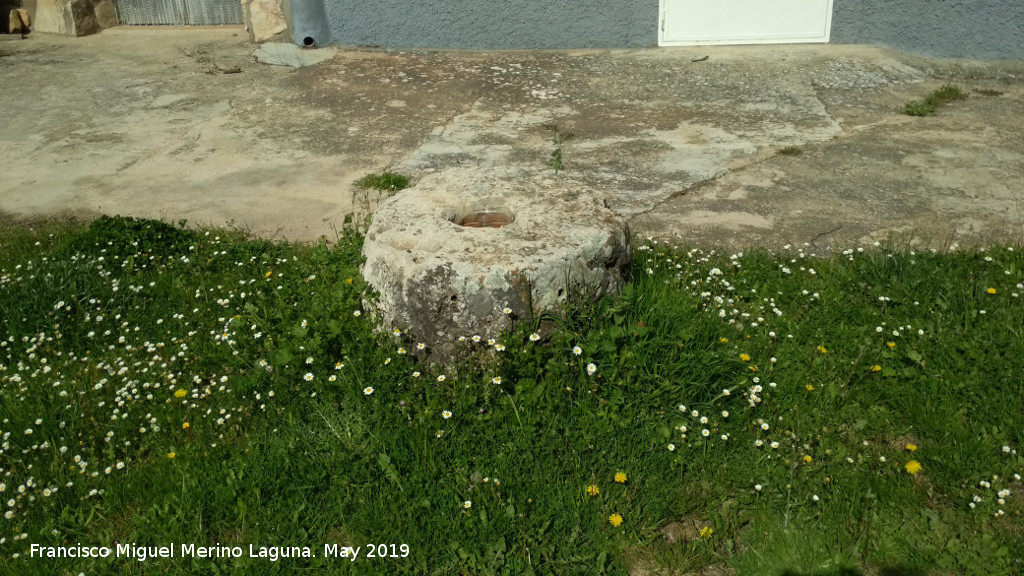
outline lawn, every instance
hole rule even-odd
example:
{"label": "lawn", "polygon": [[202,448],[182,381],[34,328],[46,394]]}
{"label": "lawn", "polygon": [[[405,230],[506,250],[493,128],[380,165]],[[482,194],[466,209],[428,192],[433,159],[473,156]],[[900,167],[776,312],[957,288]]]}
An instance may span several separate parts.
{"label": "lawn", "polygon": [[1023,574],[1024,395],[1024,257],[1014,246],[939,253],[882,246],[825,253],[805,247],[737,254],[637,240],[634,280],[618,298],[575,304],[560,315],[518,319],[511,334],[465,334],[460,361],[444,366],[399,327],[376,328],[358,269],[361,236],[352,232],[317,246],[252,241],[230,231],[190,230],[150,221],[106,217],[89,225],[6,226],[0,233],[0,492],[0,573],[5,574],[575,574],[830,575]]}

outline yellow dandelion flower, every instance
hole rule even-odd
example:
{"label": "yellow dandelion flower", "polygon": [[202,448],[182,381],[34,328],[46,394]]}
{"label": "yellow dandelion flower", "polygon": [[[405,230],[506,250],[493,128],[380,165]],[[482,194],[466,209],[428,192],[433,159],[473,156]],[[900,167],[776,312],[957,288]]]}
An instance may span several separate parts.
{"label": "yellow dandelion flower", "polygon": [[598,486],[592,484],[587,487],[587,494],[592,497],[596,496],[600,494],[600,490]]}
{"label": "yellow dandelion flower", "polygon": [[912,443],[908,443],[907,445],[906,443],[906,450],[911,451],[911,452],[916,451],[917,447],[916,445]]}
{"label": "yellow dandelion flower", "polygon": [[699,535],[704,538],[709,539],[713,536],[713,528],[707,526],[700,528]]}
{"label": "yellow dandelion flower", "polygon": [[758,366],[756,365],[751,365],[753,366],[748,366],[748,369],[753,372],[757,372],[758,370]]}
{"label": "yellow dandelion flower", "polygon": [[617,483],[626,483],[627,481],[627,474],[621,471],[618,471],[615,475],[613,480]]}
{"label": "yellow dandelion flower", "polygon": [[991,288],[989,288],[985,291],[989,294],[993,294],[993,295],[997,293],[997,289],[993,287]]}
{"label": "yellow dandelion flower", "polygon": [[172,451],[168,453],[167,456],[170,459],[174,459],[176,455],[177,454],[173,451]]}
{"label": "yellow dandelion flower", "polygon": [[920,463],[915,460],[910,460],[912,461],[907,462],[905,466],[906,471],[910,474],[914,475],[921,471],[922,467]]}
{"label": "yellow dandelion flower", "polygon": [[890,348],[891,349],[895,347],[895,342],[890,341],[886,343],[886,346]]}
{"label": "yellow dandelion flower", "polygon": [[802,458],[804,462],[809,464],[810,463],[814,460],[813,459],[810,455],[804,455],[803,458]]}
{"label": "yellow dandelion flower", "polygon": [[190,423],[188,422],[183,422],[182,427],[182,429],[186,429],[190,428]]}
{"label": "yellow dandelion flower", "polygon": [[179,389],[174,392],[174,396],[177,398],[183,398],[187,394],[186,390],[182,389]]}
{"label": "yellow dandelion flower", "polygon": [[272,274],[272,271],[267,271],[265,275],[265,278],[269,278]]}
{"label": "yellow dandelion flower", "polygon": [[610,524],[614,527],[619,527],[623,522],[623,518],[619,513],[614,513],[608,517]]}
{"label": "yellow dandelion flower", "polygon": [[745,362],[750,361],[751,357],[748,355],[744,353],[741,353],[739,356],[740,359]]}
{"label": "yellow dandelion flower", "polygon": [[723,337],[719,339],[720,342],[724,344],[724,343],[728,343],[728,339],[724,337]]}
{"label": "yellow dandelion flower", "polygon": [[813,391],[814,389],[813,385],[807,384],[806,386],[805,384],[805,389],[808,391]]}
{"label": "yellow dandelion flower", "polygon": [[348,278],[347,281],[348,284],[351,285],[353,284],[353,278]]}
{"label": "yellow dandelion flower", "polygon": [[827,354],[827,349],[823,346],[819,346],[821,345],[817,346],[817,350],[822,354]]}
{"label": "yellow dandelion flower", "polygon": [[883,370],[881,366],[876,364],[871,367],[871,371],[876,372]]}

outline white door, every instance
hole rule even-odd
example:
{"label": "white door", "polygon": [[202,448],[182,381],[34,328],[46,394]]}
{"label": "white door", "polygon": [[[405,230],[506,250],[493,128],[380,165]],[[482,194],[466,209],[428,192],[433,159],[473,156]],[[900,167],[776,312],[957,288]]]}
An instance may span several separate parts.
{"label": "white door", "polygon": [[784,43],[811,42],[828,42],[829,38],[832,9],[832,0],[660,0],[659,46],[686,45]]}

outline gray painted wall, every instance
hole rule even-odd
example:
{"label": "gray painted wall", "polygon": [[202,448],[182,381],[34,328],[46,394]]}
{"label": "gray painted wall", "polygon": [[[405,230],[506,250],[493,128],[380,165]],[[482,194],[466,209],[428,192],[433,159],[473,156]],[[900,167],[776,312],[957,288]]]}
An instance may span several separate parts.
{"label": "gray painted wall", "polygon": [[377,45],[395,47],[491,49],[638,47],[657,45],[658,0],[324,0],[334,42],[344,45]]}
{"label": "gray painted wall", "polygon": [[982,59],[1024,59],[1024,3],[1020,0],[834,0],[831,41],[835,43],[866,43],[890,47],[901,51],[935,57]]}
{"label": "gray painted wall", "polygon": [[[360,0],[323,0],[333,40],[341,45],[374,45],[407,48],[530,49],[545,48],[624,48],[657,46],[658,0]],[[1024,59],[1024,0],[834,0],[831,42],[876,44],[912,53],[938,57],[990,59]]]}
{"label": "gray painted wall", "polygon": [[317,0],[290,0],[287,5],[291,15],[290,23],[292,30],[293,43],[300,45],[306,45],[310,42],[317,46],[326,46],[331,43],[330,24],[327,18],[324,2]]}

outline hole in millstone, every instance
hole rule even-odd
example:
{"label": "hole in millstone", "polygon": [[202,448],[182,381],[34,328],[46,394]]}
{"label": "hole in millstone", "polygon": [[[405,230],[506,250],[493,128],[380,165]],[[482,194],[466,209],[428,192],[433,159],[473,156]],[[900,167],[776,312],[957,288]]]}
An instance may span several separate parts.
{"label": "hole in millstone", "polygon": [[457,295],[452,295],[451,297],[451,301],[453,302],[457,301]]}
{"label": "hole in millstone", "polygon": [[502,206],[489,203],[485,203],[476,206],[472,209],[461,212],[456,215],[450,220],[460,226],[479,228],[501,228],[515,221],[515,217],[511,210]]}
{"label": "hole in millstone", "polygon": [[315,41],[312,37],[308,36],[306,36],[303,40],[303,45],[308,47],[309,46],[313,46],[315,45]]}

